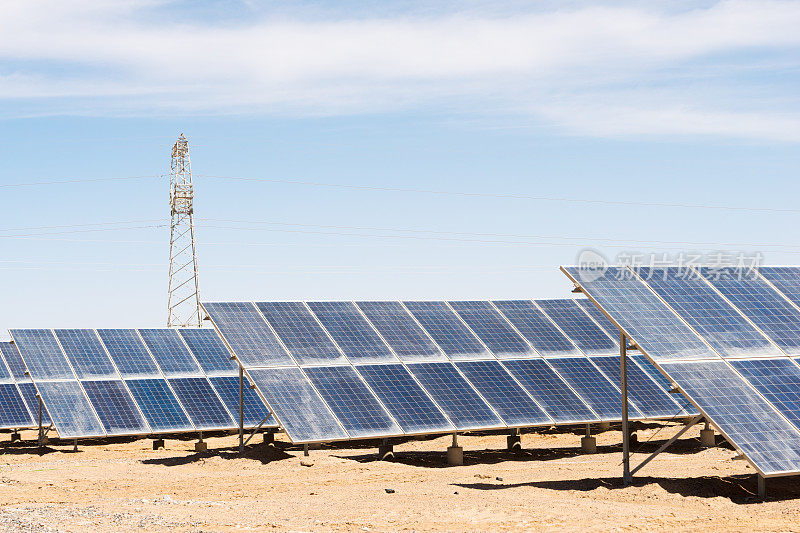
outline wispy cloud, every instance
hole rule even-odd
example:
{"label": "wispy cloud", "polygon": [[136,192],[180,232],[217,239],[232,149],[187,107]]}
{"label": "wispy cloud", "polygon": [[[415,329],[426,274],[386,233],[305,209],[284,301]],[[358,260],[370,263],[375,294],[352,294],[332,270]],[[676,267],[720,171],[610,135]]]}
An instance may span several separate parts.
{"label": "wispy cloud", "polygon": [[463,11],[407,12],[354,17],[332,12],[325,17],[305,17],[286,9],[265,9],[256,2],[248,2],[247,16],[220,19],[179,16],[192,6],[160,1],[26,0],[0,4],[0,104],[6,115],[35,113],[128,114],[201,113],[276,113],[294,115],[362,113],[440,106],[465,115],[494,114],[553,125],[571,133],[602,136],[651,135],[713,135],[800,142],[800,102],[797,96],[798,64],[792,60],[800,49],[800,3],[725,1],[694,9],[666,9],[663,4],[575,5],[524,10],[516,3]]}

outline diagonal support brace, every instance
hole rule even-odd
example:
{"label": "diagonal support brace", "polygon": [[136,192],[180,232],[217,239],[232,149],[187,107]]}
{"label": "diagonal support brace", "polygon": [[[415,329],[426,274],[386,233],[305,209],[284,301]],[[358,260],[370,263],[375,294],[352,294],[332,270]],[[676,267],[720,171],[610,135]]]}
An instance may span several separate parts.
{"label": "diagonal support brace", "polygon": [[631,476],[637,472],[657,456],[665,450],[677,440],[692,427],[698,423],[704,418],[701,414],[691,419],[690,422],[675,435],[666,442],[631,471]]}

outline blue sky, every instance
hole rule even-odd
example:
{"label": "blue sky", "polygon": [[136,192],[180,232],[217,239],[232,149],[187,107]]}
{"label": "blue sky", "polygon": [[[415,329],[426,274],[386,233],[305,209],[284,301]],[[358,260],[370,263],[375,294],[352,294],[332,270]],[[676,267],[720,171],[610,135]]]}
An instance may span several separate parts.
{"label": "blue sky", "polygon": [[[231,2],[28,0],[0,5],[0,292],[0,327],[104,327],[157,326],[165,322],[168,240],[168,169],[171,144],[182,131],[188,136],[195,179],[201,290],[205,299],[534,298],[566,296],[571,286],[556,268],[590,246],[612,257],[623,251],[678,253],[683,250],[763,252],[766,264],[796,264],[800,255],[797,239],[800,143],[800,5],[794,2],[435,2]],[[724,209],[651,204],[737,207]]]}

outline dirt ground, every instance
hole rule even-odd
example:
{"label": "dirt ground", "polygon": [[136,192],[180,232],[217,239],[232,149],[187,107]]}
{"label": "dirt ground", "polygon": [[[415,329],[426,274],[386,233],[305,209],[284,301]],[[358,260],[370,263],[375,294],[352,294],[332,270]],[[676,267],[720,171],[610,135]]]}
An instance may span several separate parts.
{"label": "dirt ground", "polygon": [[[23,442],[10,443],[8,434],[0,435],[0,531],[355,531],[515,531],[520,530],[609,531],[631,530],[800,531],[800,484],[798,478],[768,479],[768,499],[764,503],[755,498],[756,480],[751,468],[724,445],[711,449],[700,448],[698,425],[672,447],[644,468],[629,487],[621,486],[621,432],[613,429],[597,434],[598,454],[588,455],[580,453],[580,430],[555,430],[523,434],[523,451],[507,453],[505,435],[462,436],[465,466],[447,467],[445,452],[451,437],[411,441],[396,445],[394,462],[377,461],[375,443],[349,443],[312,450],[306,459],[301,448],[277,438],[275,445],[262,444],[258,435],[243,457],[238,454],[237,436],[207,437],[208,452],[195,453],[193,439],[167,439],[165,449],[154,451],[150,439],[82,443],[74,453],[71,443],[53,441],[41,452],[33,444],[34,432],[23,432]],[[634,465],[682,427],[638,426],[640,453],[634,456]]]}

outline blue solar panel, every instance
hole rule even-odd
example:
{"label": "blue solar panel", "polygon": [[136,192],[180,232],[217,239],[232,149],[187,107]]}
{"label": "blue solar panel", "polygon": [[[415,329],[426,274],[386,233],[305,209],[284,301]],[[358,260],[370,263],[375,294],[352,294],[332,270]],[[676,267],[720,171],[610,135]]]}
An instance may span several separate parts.
{"label": "blue solar panel", "polygon": [[546,361],[539,359],[526,359],[524,360],[511,360],[503,361],[503,365],[526,389],[539,403],[556,423],[570,423],[598,421],[600,419],[588,406],[549,365]]}
{"label": "blue solar panel", "polygon": [[[607,378],[586,358],[579,357],[577,358],[554,358],[548,360],[562,377],[603,420],[621,420],[621,393],[617,386]],[[634,418],[642,418],[642,415],[631,402],[629,408],[629,417]]]}
{"label": "blue solar panel", "polygon": [[[628,397],[635,403],[639,410],[645,417],[654,418],[674,417],[679,415],[684,416],[682,405],[679,405],[665,392],[639,367],[632,360],[627,361],[627,375]],[[620,360],[619,356],[603,356],[589,358],[596,365],[610,378],[617,384],[621,383]]]}
{"label": "blue solar panel", "polygon": [[780,351],[773,345],[704,280],[693,272],[686,276],[685,270],[677,267],[665,268],[641,268],[638,273],[656,293],[660,296],[710,344],[723,356],[768,355],[781,355]]}
{"label": "blue solar panel", "polygon": [[15,428],[30,427],[36,425],[28,411],[21,395],[15,384],[11,383],[4,383],[0,385],[0,427],[5,428]]}
{"label": "blue solar panel", "polygon": [[16,349],[13,344],[5,342],[0,342],[0,382],[10,382],[14,381],[14,379],[10,369],[6,363],[4,355],[4,351],[9,352]]}
{"label": "blue solar panel", "polygon": [[256,305],[290,353],[299,364],[324,364],[347,363],[346,359],[331,340],[303,302],[261,302]]}
{"label": "blue solar panel", "polygon": [[620,333],[617,327],[596,305],[586,298],[581,298],[574,300],[603,330],[607,335],[616,340],[619,338]]}
{"label": "blue solar panel", "polygon": [[800,367],[790,359],[781,358],[779,359],[760,359],[738,360],[731,361],[732,366],[795,426],[800,428]]}
{"label": "blue solar panel", "polygon": [[663,390],[668,391],[672,389],[672,385],[668,378],[665,377],[645,356],[638,354],[628,354],[628,358],[633,361],[655,381],[656,381]]}
{"label": "blue solar panel", "polygon": [[478,391],[502,418],[508,426],[552,425],[553,421],[513,378],[498,361],[466,361],[455,364]]}
{"label": "blue solar panel", "polygon": [[619,351],[617,343],[604,332],[582,309],[574,300],[567,299],[559,300],[537,300],[538,304],[543,310],[583,352],[590,355],[601,354],[611,354]]}
{"label": "blue solar panel", "polygon": [[455,428],[417,382],[404,366],[399,364],[358,366],[357,370],[382,402],[386,408],[406,433],[422,433],[449,432],[455,430]]}
{"label": "blue solar panel", "polygon": [[130,329],[101,329],[97,332],[121,375],[125,377],[154,377],[162,375],[159,369],[136,330]]}
{"label": "blue solar panel", "polygon": [[121,380],[100,380],[96,381],[83,381],[82,384],[105,430],[108,435],[133,434],[145,434],[150,433],[150,429],[138,409],[132,397]]}
{"label": "blue solar panel", "polygon": [[245,366],[252,367],[291,365],[295,364],[277,339],[274,333],[253,304],[248,302],[232,302],[228,303],[202,303],[203,307],[209,315],[215,325],[237,357]]}
{"label": "blue solar panel", "polygon": [[203,370],[208,375],[232,375],[238,373],[238,364],[231,357],[230,353],[217,333],[212,329],[182,328],[178,330]]}
{"label": "blue solar panel", "polygon": [[5,360],[12,375],[18,382],[30,381],[30,377],[26,373],[25,363],[23,361],[15,344],[10,342],[0,342],[0,352]]}
{"label": "blue solar panel", "polygon": [[759,267],[759,273],[770,282],[786,297],[796,305],[800,306],[800,268],[796,267]]}
{"label": "blue solar panel", "polygon": [[352,438],[396,435],[403,434],[400,428],[381,405],[375,396],[364,383],[352,367],[348,366],[336,366],[334,367],[315,367],[303,369],[305,373]]}
{"label": "blue solar panel", "polygon": [[200,374],[201,369],[175,329],[141,329],[139,332],[162,371],[167,377],[179,375]]}
{"label": "blue solar panel", "polygon": [[800,355],[800,312],[760,277],[754,277],[753,273],[745,269],[704,267],[699,270],[717,289],[789,355]]}
{"label": "blue solar panel", "polygon": [[95,414],[85,394],[78,381],[37,381],[37,387],[50,416],[58,432],[60,438],[97,437],[106,435],[102,425]]}
{"label": "blue solar panel", "polygon": [[386,344],[372,327],[353,302],[307,302],[310,308],[321,323],[349,359],[354,362],[381,362],[398,361]]}
{"label": "blue solar panel", "polygon": [[528,300],[515,300],[513,301],[493,301],[494,304],[511,323],[542,356],[576,355],[580,353],[575,346],[533,302]]}
{"label": "blue solar panel", "polygon": [[381,335],[399,357],[406,361],[432,360],[445,358],[433,342],[419,325],[399,302],[357,302],[358,306]]}
{"label": "blue solar panel", "polygon": [[406,307],[445,353],[450,359],[468,359],[491,358],[494,357],[445,302],[430,301],[432,302],[409,301],[403,303]]}
{"label": "blue solar panel", "polygon": [[490,302],[482,301],[461,301],[457,302],[449,302],[451,306],[496,356],[501,358],[516,357],[537,356],[536,352],[528,344],[510,325]]}
{"label": "blue solar panel", "polygon": [[107,377],[115,377],[117,373],[110,359],[104,349],[94,330],[78,329],[59,329],[54,332],[73,368],[79,379],[87,379]]}
{"label": "blue solar panel", "polygon": [[[29,411],[32,415],[34,424],[38,426],[39,418],[39,408],[38,393],[35,386],[31,381],[26,383],[18,383],[18,387],[27,406]],[[51,424],[51,420],[47,412],[47,410],[43,405],[42,412],[42,422],[43,426],[48,426]]]}
{"label": "blue solar panel", "polygon": [[192,431],[194,427],[181,406],[177,398],[164,379],[132,379],[125,382],[148,423],[154,432],[177,432]]}
{"label": "blue solar panel", "polygon": [[669,362],[662,365],[665,370],[679,385],[684,392],[697,404],[734,446],[740,449],[762,474],[769,475],[800,470],[800,432],[784,418],[723,361],[704,361],[700,362]]}
{"label": "blue solar panel", "polygon": [[207,429],[231,428],[239,426],[233,420],[225,407],[217,396],[206,378],[193,377],[195,378],[184,378],[170,379],[169,383],[186,411],[197,430]]}
{"label": "blue solar panel", "polygon": [[[254,390],[250,388],[249,383],[245,377],[243,392],[243,410],[245,427],[253,428],[258,426],[263,420],[267,419],[261,427],[273,427],[278,425],[275,419],[271,416],[268,408]],[[239,378],[231,376],[217,376],[209,379],[237,424],[239,420]]]}
{"label": "blue solar panel", "polygon": [[464,430],[480,428],[486,429],[490,428],[505,427],[503,423],[486,403],[472,388],[451,363],[419,363],[407,365],[409,369],[459,430]]}
{"label": "blue solar panel", "polygon": [[9,330],[32,377],[38,380],[47,379],[76,379],[52,331],[44,329],[28,329],[26,330]]}
{"label": "blue solar panel", "polygon": [[300,369],[290,368],[256,369],[247,372],[281,423],[281,425],[293,442],[322,442],[348,439],[348,435],[340,425],[328,407]]}
{"label": "blue solar panel", "polygon": [[598,303],[609,315],[614,317],[619,324],[648,355],[655,360],[717,358],[716,354],[659,298],[640,280],[633,277],[633,273],[627,269],[616,267],[609,267],[602,273],[593,270],[574,267],[562,267],[562,270],[581,286],[584,292]]}

